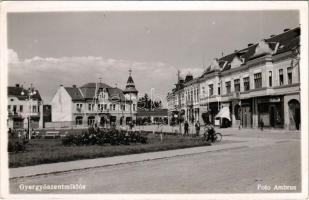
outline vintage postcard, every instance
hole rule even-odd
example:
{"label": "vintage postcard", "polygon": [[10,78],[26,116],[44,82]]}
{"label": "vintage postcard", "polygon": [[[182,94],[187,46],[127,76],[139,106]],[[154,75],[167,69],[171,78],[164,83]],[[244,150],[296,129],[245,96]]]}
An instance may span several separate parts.
{"label": "vintage postcard", "polygon": [[308,199],[308,2],[302,2],[100,2],[29,2],[3,2],[1,6],[1,197],[18,199],[49,198],[143,199]]}

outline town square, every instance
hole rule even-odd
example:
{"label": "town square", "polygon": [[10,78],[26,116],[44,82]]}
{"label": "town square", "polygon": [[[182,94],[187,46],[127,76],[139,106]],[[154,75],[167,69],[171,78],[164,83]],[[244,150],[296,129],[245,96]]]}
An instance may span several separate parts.
{"label": "town square", "polygon": [[303,76],[303,42],[303,28],[299,10],[246,10],[138,11],[34,12],[7,13],[8,55],[7,116],[6,120],[9,191],[13,195],[36,194],[210,194],[302,194],[307,191],[304,186],[302,155],[304,128],[307,122],[303,118],[304,107]]}

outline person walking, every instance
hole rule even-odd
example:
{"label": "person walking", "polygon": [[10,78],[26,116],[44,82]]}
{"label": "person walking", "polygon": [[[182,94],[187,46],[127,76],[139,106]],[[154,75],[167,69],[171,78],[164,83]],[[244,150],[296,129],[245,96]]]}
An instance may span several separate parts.
{"label": "person walking", "polygon": [[196,137],[199,137],[200,128],[200,124],[198,120],[195,125],[196,133]]}
{"label": "person walking", "polygon": [[264,125],[264,123],[262,119],[260,119],[260,125],[261,131],[263,131]]}
{"label": "person walking", "polygon": [[184,136],[190,135],[189,134],[189,125],[187,121],[185,121],[184,126]]}

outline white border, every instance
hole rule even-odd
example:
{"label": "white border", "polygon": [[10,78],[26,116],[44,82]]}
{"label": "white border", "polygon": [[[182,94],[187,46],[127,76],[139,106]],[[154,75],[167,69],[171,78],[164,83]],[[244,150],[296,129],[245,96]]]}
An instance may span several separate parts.
{"label": "white border", "polygon": [[52,198],[62,198],[87,199],[91,198],[118,199],[125,199],[129,198],[140,199],[203,199],[207,198],[216,199],[308,199],[308,122],[308,64],[308,2],[302,1],[277,1],[270,2],[262,1],[248,2],[240,1],[226,2],[222,1],[216,2],[203,2],[197,1],[189,2],[185,1],[163,2],[150,2],[134,1],[126,2],[122,1],[114,2],[72,2],[60,2],[50,1],[42,2],[17,1],[15,2],[2,2],[0,5],[0,21],[1,19],[0,36],[1,47],[0,56],[1,60],[0,67],[0,85],[1,89],[0,110],[1,129],[0,140],[1,155],[0,170],[1,185],[0,190],[0,197],[22,199],[42,199],[51,198],[50,196],[37,194],[33,195],[17,195],[9,194],[8,189],[8,171],[7,164],[8,158],[6,146],[7,142],[6,128],[7,108],[7,49],[7,43],[6,14],[12,12],[38,12],[95,11],[167,11],[179,11],[240,10],[289,10],[294,9],[300,11],[301,37],[301,59],[300,63],[301,69],[301,117],[302,121],[301,148],[302,193],[250,194],[208,194],[202,195],[194,194],[190,195],[184,194],[171,194],[163,195],[159,194],[143,195],[129,195],[125,194],[119,195],[59,195],[52,194]]}

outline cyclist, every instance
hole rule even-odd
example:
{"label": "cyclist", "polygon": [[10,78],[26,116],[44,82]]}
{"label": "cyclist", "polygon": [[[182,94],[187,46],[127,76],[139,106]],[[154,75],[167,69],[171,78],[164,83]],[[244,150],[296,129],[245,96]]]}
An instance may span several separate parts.
{"label": "cyclist", "polygon": [[213,142],[214,142],[215,131],[214,126],[210,123],[206,125],[206,131],[208,132],[206,141],[212,140],[210,141]]}

